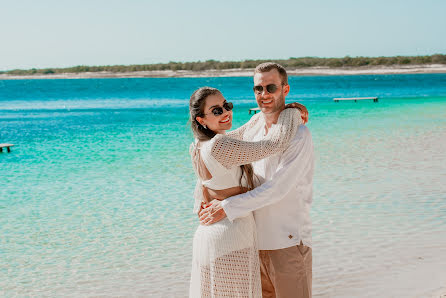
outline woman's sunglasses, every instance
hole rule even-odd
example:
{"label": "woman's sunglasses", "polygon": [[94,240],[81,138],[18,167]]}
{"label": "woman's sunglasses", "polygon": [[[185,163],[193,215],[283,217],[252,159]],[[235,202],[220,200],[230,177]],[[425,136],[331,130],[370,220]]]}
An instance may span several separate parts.
{"label": "woman's sunglasses", "polygon": [[[277,85],[273,84],[268,84],[266,87],[266,91],[269,93],[275,93],[277,91],[278,87]],[[263,92],[264,88],[263,86],[259,85],[253,87],[253,91],[257,94],[261,94]]]}
{"label": "woman's sunglasses", "polygon": [[[222,115],[224,111],[223,112],[223,108],[227,111],[231,111],[233,108],[233,104],[230,102],[225,102],[223,105],[223,107],[216,107],[211,110],[211,113],[212,113],[216,116]],[[203,115],[211,114],[207,113]]]}

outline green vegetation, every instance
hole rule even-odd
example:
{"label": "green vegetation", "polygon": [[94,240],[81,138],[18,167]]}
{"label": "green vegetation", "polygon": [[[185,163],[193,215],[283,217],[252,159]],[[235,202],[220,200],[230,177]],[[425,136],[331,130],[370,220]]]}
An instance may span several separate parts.
{"label": "green vegetation", "polygon": [[[172,62],[160,64],[130,65],[98,66],[78,66],[66,68],[55,68],[22,70],[18,69],[14,70],[0,72],[5,74],[16,75],[50,74],[69,73],[98,72],[111,72],[115,73],[143,71],[171,70],[176,71],[180,70],[193,71],[236,69],[241,69],[254,68],[259,64],[270,60],[222,61],[209,60],[202,62]],[[284,60],[273,60],[285,67],[291,69],[309,67],[330,67],[334,68],[345,67],[381,66],[402,65],[431,64],[446,64],[446,55],[439,54],[428,56],[406,56],[384,57],[351,57],[347,56],[343,58],[324,58],[312,57],[292,58]]]}

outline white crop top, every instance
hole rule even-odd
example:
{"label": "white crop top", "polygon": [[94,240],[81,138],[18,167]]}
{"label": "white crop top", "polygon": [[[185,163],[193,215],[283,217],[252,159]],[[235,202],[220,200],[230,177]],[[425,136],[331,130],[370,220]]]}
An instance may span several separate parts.
{"label": "white crop top", "polygon": [[[199,143],[200,148],[198,148],[202,159],[208,170],[211,174],[212,178],[208,180],[202,180],[202,184],[208,188],[215,190],[221,190],[239,186],[240,182],[240,178],[242,173],[240,166],[233,166],[228,169],[223,166],[212,154],[212,149],[213,149],[218,138],[214,137],[213,139]],[[244,181],[242,181],[242,185],[246,185]]]}

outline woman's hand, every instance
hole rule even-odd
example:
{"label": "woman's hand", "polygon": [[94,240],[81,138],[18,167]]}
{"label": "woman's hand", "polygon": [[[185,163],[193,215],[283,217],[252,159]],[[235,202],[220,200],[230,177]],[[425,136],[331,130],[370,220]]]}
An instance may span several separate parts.
{"label": "woman's hand", "polygon": [[226,217],[226,213],[221,205],[221,201],[217,200],[213,200],[203,209],[200,210],[199,215],[200,223],[203,225],[210,225],[219,221],[220,221]]}
{"label": "woman's hand", "polygon": [[301,117],[303,121],[304,124],[308,123],[309,115],[307,108],[303,105],[297,102],[293,102],[285,105],[285,108],[295,108],[299,109],[301,113]]}

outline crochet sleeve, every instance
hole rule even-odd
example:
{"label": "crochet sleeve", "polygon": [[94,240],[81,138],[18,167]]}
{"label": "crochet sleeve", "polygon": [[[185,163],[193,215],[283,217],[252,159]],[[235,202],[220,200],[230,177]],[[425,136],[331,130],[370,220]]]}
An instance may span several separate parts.
{"label": "crochet sleeve", "polygon": [[240,127],[234,130],[227,133],[226,136],[228,136],[228,137],[240,140],[243,140],[243,136],[245,132],[247,129],[252,127],[257,124],[260,118],[261,113],[253,115],[249,121]]}
{"label": "crochet sleeve", "polygon": [[[277,153],[281,152],[287,148],[291,140],[295,135],[299,126],[302,122],[301,116],[299,110],[295,109],[285,109],[280,115],[277,123],[270,128],[267,135],[261,140],[257,141],[245,141],[233,138],[227,135],[216,135],[214,143],[212,147],[211,155],[221,164],[228,169],[234,166],[238,166],[260,160]],[[256,117],[249,125],[249,121],[244,129],[245,130],[249,129],[259,125]]]}

